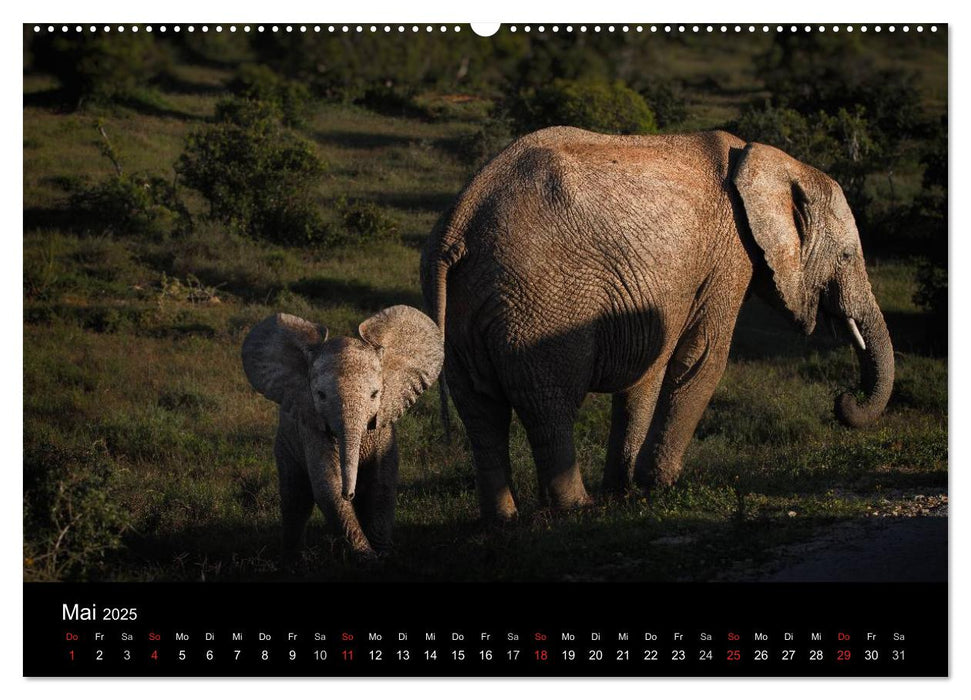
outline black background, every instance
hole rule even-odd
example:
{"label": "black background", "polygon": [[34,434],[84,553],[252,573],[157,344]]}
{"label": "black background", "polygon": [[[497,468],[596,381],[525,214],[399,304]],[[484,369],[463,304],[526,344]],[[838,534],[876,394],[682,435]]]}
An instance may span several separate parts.
{"label": "black background", "polygon": [[[517,584],[368,583],[132,583],[122,584],[24,583],[25,676],[362,676],[947,676],[947,585],[942,583],[872,584],[525,583]],[[97,622],[63,621],[62,604],[99,607]],[[137,621],[107,621],[101,619],[104,607],[137,608]],[[823,649],[823,661],[810,662],[809,649]],[[647,648],[658,649],[657,662],[642,660]],[[425,662],[423,650],[437,648],[437,661]],[[893,649],[905,649],[904,661],[890,661]],[[782,649],[796,649],[794,660],[782,662]],[[561,657],[566,648],[576,651],[576,661],[568,662]],[[768,649],[768,660],[754,661],[755,650]],[[864,661],[866,649],[880,652],[877,661]],[[327,650],[325,662],[313,659],[313,649]],[[685,661],[671,660],[674,649],[685,649]],[[837,661],[837,650],[850,650],[850,660]],[[398,649],[410,650],[408,662],[396,659]],[[312,642],[314,631],[327,634],[326,642]],[[512,647],[521,650],[515,662],[505,657]],[[711,649],[711,661],[699,661],[700,651]],[[629,661],[615,659],[620,649],[628,649]],[[588,658],[595,648],[603,651],[602,661]],[[656,643],[643,641],[648,630],[658,635]],[[175,641],[176,631],[191,635],[189,641]],[[891,642],[894,631],[905,634],[904,642]],[[483,649],[493,650],[491,662],[480,658]],[[382,651],[381,662],[368,658],[376,648]],[[739,650],[739,661],[728,661],[729,650]],[[132,642],[120,642],[122,630],[133,635]],[[510,631],[519,634],[519,642],[505,641]],[[783,632],[795,633],[795,641],[783,642]],[[257,640],[260,631],[272,635],[270,642]],[[810,642],[810,632],[820,632],[822,641]],[[383,641],[367,641],[372,632],[383,635]],[[562,641],[562,633],[574,633],[576,641]],[[122,661],[122,649],[130,649],[132,660]],[[754,641],[757,631],[768,635],[768,641]],[[464,661],[452,657],[457,649],[465,650]],[[617,641],[619,632],[628,632],[629,642]],[[232,641],[232,632],[244,633],[243,641]],[[408,642],[397,641],[399,632],[408,632]],[[589,640],[593,631],[601,633],[601,642]],[[435,642],[424,640],[427,632],[438,634]],[[452,633],[464,634],[464,641],[451,641]],[[215,633],[215,641],[204,641],[205,632]],[[699,641],[702,632],[712,635],[712,641]],[[297,660],[289,661],[289,649],[297,650]],[[78,634],[77,641],[65,640],[66,633]],[[354,634],[354,640],[341,641],[341,634]],[[851,635],[847,642],[837,639],[840,632]],[[95,649],[102,649],[102,661],[95,661]],[[177,660],[179,649],[185,649],[186,660]],[[288,641],[290,631],[299,635],[297,642]],[[876,641],[867,641],[866,633],[878,634]],[[266,648],[269,660],[259,658]]]}

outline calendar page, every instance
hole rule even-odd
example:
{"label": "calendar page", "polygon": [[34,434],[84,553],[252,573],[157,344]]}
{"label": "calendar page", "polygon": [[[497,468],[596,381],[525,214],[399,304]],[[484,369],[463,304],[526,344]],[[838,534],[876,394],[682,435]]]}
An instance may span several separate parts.
{"label": "calendar page", "polygon": [[24,676],[563,677],[948,676],[948,26],[944,24],[83,24],[23,25],[23,516]]}

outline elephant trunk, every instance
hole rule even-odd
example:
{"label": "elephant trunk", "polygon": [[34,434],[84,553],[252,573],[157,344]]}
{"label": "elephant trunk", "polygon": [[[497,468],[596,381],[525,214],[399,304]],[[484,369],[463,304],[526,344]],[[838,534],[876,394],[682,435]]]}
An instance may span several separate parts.
{"label": "elephant trunk", "polygon": [[361,444],[361,430],[345,428],[340,438],[340,460],[342,483],[342,495],[345,500],[350,501],[354,499],[357,478]]}
{"label": "elephant trunk", "polygon": [[868,305],[858,317],[848,315],[845,320],[854,340],[854,345],[860,362],[861,388],[864,396],[860,402],[853,393],[843,393],[836,401],[835,411],[839,420],[848,427],[858,428],[869,424],[882,414],[890,398],[894,379],[894,360],[893,349],[885,320],[871,292],[868,296]]}

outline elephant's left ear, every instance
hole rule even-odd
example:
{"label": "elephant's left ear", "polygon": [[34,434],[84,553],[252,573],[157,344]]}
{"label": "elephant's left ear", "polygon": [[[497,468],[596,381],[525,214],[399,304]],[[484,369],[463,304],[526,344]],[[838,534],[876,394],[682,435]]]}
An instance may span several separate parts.
{"label": "elephant's left ear", "polygon": [[806,194],[810,180],[817,180],[823,177],[821,173],[773,147],[757,143],[752,143],[746,146],[735,168],[733,182],[743,202],[746,216],[752,235],[772,273],[775,286],[785,305],[806,333],[811,333],[815,325],[817,297],[807,288],[803,251],[807,248],[808,229],[805,222],[811,218],[814,205]]}
{"label": "elephant's left ear", "polygon": [[380,349],[384,383],[379,414],[379,423],[386,425],[398,419],[436,379],[442,367],[444,356],[444,343],[441,331],[429,317],[413,307],[401,305],[388,308],[374,315],[360,324],[358,331],[362,339]]}

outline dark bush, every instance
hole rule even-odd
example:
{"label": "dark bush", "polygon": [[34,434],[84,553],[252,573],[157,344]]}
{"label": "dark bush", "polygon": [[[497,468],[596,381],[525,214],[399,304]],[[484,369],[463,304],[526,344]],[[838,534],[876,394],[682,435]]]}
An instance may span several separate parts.
{"label": "dark bush", "polygon": [[341,231],[331,231],[327,242],[333,245],[344,245],[377,241],[397,240],[399,236],[399,225],[397,221],[385,213],[374,203],[361,201],[349,200],[345,196],[337,200],[336,207],[341,223]]}
{"label": "dark bush", "polygon": [[214,123],[189,135],[184,151],[175,167],[186,185],[200,192],[209,203],[209,217],[239,232],[255,238],[288,244],[304,244],[324,241],[327,231],[314,200],[315,191],[324,171],[324,164],[317,154],[314,144],[284,127],[279,111],[274,105],[252,100],[235,99],[219,103]]}
{"label": "dark bush", "polygon": [[250,45],[252,40],[251,36],[242,32],[202,32],[198,31],[190,32],[183,31],[176,35],[168,35],[167,40],[177,45],[181,50],[182,54],[192,62],[222,66],[234,66],[246,61],[253,61],[253,52]]}
{"label": "dark bush", "polygon": [[792,108],[767,105],[749,108],[731,129],[744,140],[765,143],[779,148],[795,158],[826,172],[840,183],[857,218],[866,217],[869,200],[865,190],[866,175],[878,168],[880,151],[872,136],[871,128],[861,107],[851,111],[841,108],[834,116],[821,111],[806,115]]}
{"label": "dark bush", "polygon": [[84,100],[103,101],[115,101],[142,97],[148,84],[168,69],[171,64],[171,53],[164,43],[155,41],[151,35],[143,32],[107,33],[99,31],[46,36],[33,43],[35,66],[54,75],[59,79],[64,97],[79,106]]}
{"label": "dark bush", "polygon": [[940,316],[943,321],[942,327],[946,330],[947,326],[948,292],[948,277],[946,268],[930,261],[925,261],[919,267],[917,276],[918,288],[913,301],[919,306],[929,311],[932,315]]}
{"label": "dark bush", "polygon": [[431,116],[416,103],[417,91],[413,88],[397,86],[388,82],[375,84],[365,88],[362,95],[353,102],[370,110],[387,116],[426,119]]}
{"label": "dark bush", "polygon": [[805,114],[812,114],[820,110],[834,115],[842,108],[851,112],[859,108],[865,110],[874,140],[883,153],[888,156],[896,152],[902,141],[919,135],[925,125],[921,97],[916,87],[918,81],[916,75],[897,68],[879,67],[863,49],[862,38],[813,32],[795,34],[783,33],[775,37],[771,48],[760,60],[766,88],[772,95],[773,104],[793,108]]}
{"label": "dark bush", "polygon": [[114,499],[112,469],[104,446],[100,445],[74,452],[47,445],[25,447],[24,458],[23,513],[24,547],[24,575],[26,579],[58,580],[68,578],[74,580],[95,575],[102,569],[106,556],[121,546],[121,536],[129,524],[127,510]]}
{"label": "dark bush", "polygon": [[491,117],[482,121],[476,130],[469,134],[462,137],[458,142],[456,151],[460,159],[473,170],[477,170],[508,145],[513,139],[512,131],[508,120],[498,117]]}
{"label": "dark bush", "polygon": [[93,186],[80,189],[72,194],[69,200],[76,226],[123,235],[144,236],[157,240],[173,233],[179,234],[187,232],[191,227],[191,220],[174,184],[158,176],[147,174],[119,174],[112,176]]}
{"label": "dark bush", "polygon": [[930,313],[933,332],[946,343],[948,308],[948,269],[947,202],[948,174],[947,169],[948,149],[947,121],[945,116],[935,125],[929,139],[925,143],[920,161],[925,168],[922,180],[922,191],[914,200],[912,221],[924,260],[918,270],[918,288],[913,301]]}
{"label": "dark bush", "polygon": [[688,118],[688,107],[687,102],[680,87],[670,82],[655,81],[639,91],[655,115],[658,127],[664,129],[674,127]]}
{"label": "dark bush", "polygon": [[424,33],[359,34],[329,37],[325,40],[310,33],[299,35],[266,32],[252,37],[253,46],[260,60],[287,77],[305,82],[316,97],[339,102],[353,102],[361,99],[366,91],[377,86],[393,86],[396,91],[416,93],[429,89],[442,91],[467,90],[471,84],[482,85],[487,72],[494,72],[488,77],[494,83],[502,80],[495,70],[493,40],[484,40],[470,32],[462,32],[443,41],[441,35]]}
{"label": "dark bush", "polygon": [[312,112],[311,94],[305,84],[282,77],[266,66],[258,64],[246,64],[240,67],[230,87],[235,94],[246,99],[272,105],[278,110],[285,125],[298,128],[306,124]]}
{"label": "dark bush", "polygon": [[657,129],[654,113],[641,96],[621,82],[554,80],[551,84],[534,89],[523,90],[509,105],[508,109],[514,127],[520,134],[550,126],[560,125],[573,126],[607,133],[630,134],[655,133]]}

